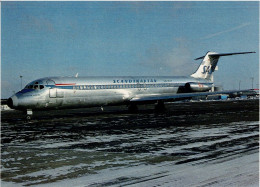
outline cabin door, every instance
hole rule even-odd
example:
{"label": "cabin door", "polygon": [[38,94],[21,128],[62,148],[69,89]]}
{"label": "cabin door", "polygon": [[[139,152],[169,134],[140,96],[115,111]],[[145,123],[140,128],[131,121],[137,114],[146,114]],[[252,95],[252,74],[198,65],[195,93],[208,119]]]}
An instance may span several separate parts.
{"label": "cabin door", "polygon": [[50,79],[46,81],[47,83],[47,85],[51,85],[50,89],[49,90],[49,97],[52,98],[56,98],[57,96],[57,88],[55,88],[55,81],[54,81]]}
{"label": "cabin door", "polygon": [[49,91],[49,97],[52,98],[56,98],[57,96],[57,89],[55,88],[50,88]]}

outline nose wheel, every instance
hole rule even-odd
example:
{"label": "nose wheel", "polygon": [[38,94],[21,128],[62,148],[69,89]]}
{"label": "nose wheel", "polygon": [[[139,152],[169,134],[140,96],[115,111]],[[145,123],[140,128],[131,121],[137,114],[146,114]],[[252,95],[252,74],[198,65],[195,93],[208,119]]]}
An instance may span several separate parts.
{"label": "nose wheel", "polygon": [[32,118],[33,113],[32,109],[27,109],[26,115],[26,119],[29,120],[33,119]]}

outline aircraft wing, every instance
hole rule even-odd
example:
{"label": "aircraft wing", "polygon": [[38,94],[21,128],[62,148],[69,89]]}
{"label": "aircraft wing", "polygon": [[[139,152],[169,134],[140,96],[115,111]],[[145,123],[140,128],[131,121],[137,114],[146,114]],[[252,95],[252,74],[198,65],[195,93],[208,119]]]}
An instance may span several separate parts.
{"label": "aircraft wing", "polygon": [[168,101],[176,99],[189,99],[193,97],[200,96],[216,95],[221,94],[240,94],[243,92],[251,92],[254,90],[250,89],[246,89],[248,90],[230,90],[226,91],[210,92],[203,92],[185,93],[181,93],[169,95],[148,95],[150,96],[144,95],[138,95],[131,99],[130,102],[137,102],[154,101]]}

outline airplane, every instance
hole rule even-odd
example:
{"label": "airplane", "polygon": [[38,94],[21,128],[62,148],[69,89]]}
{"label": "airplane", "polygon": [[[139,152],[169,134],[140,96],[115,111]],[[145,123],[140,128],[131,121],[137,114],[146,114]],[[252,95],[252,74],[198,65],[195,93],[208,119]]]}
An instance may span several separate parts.
{"label": "airplane", "polygon": [[138,104],[149,103],[157,103],[157,109],[164,109],[164,102],[193,98],[195,96],[205,96],[219,94],[226,94],[233,93],[236,91],[221,91],[215,92],[211,90],[214,86],[213,79],[213,72],[215,71],[218,61],[221,56],[237,55],[241,54],[256,53],[254,52],[220,53],[212,52],[207,52],[206,55],[195,59],[196,60],[203,59],[197,70],[189,76],[121,76],[111,77],[107,76],[95,77],[78,77],[78,74],[74,77],[48,77],[35,80],[26,85],[24,89],[16,93],[7,100],[7,105],[13,109],[25,111],[27,114],[27,119],[30,120],[33,114],[33,111],[42,110],[62,109],[73,108],[101,107],[102,110],[104,106],[111,105],[128,105],[129,110],[136,110]]}

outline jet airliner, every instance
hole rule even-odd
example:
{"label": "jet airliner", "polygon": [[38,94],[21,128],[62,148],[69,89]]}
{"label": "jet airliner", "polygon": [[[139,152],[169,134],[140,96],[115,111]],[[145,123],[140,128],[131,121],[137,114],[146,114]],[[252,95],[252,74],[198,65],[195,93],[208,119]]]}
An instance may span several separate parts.
{"label": "jet airliner", "polygon": [[233,93],[235,91],[227,91],[213,92],[211,91],[214,86],[213,79],[213,73],[221,56],[237,55],[241,54],[256,53],[254,52],[224,53],[209,52],[205,55],[194,60],[203,59],[197,70],[191,76],[143,76],[135,77],[131,76],[113,77],[77,77],[48,77],[35,80],[25,86],[25,88],[10,97],[7,102],[10,108],[20,110],[27,112],[27,119],[31,119],[34,110],[40,110],[62,109],[71,108],[102,107],[108,105],[127,105],[133,108],[135,108],[137,104],[149,102],[157,103],[156,107],[163,107],[164,102],[190,98],[196,96],[202,96]]}

